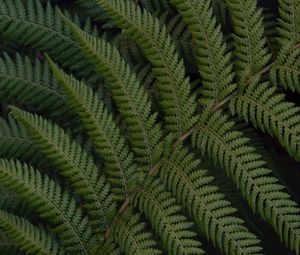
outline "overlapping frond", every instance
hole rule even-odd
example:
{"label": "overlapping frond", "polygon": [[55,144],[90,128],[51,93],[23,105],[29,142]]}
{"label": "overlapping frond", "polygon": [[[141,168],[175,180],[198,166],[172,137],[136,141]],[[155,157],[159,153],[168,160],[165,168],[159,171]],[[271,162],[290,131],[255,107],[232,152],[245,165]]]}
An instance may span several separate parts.
{"label": "overlapping frond", "polygon": [[186,217],[182,215],[180,206],[176,203],[176,199],[172,197],[171,193],[165,191],[162,185],[160,184],[158,179],[154,180],[150,178],[139,188],[137,188],[137,193],[134,198],[134,203],[146,216],[150,221],[156,233],[160,237],[163,247],[168,254],[184,255],[191,254],[195,255],[198,254],[205,254],[201,248],[201,243],[195,239],[196,234],[192,228],[193,224],[188,221]]}
{"label": "overlapping frond", "polygon": [[114,99],[123,117],[126,124],[132,146],[138,158],[138,162],[149,167],[156,163],[160,156],[162,147],[159,142],[162,134],[159,125],[156,124],[156,120],[157,114],[151,114],[151,102],[144,88],[142,87],[137,78],[126,63],[120,56],[119,52],[106,41],[91,36],[85,33],[73,24],[66,20],[67,22],[88,58],[95,66],[97,70],[106,80],[111,90]]}
{"label": "overlapping frond", "polygon": [[272,82],[276,87],[280,87],[291,90],[300,94],[300,45],[293,45],[291,42],[287,41],[280,50],[277,56],[276,60],[271,69],[270,74],[270,78]]}
{"label": "overlapping frond", "polygon": [[98,249],[96,251],[98,255],[119,255],[121,254],[119,249],[112,237],[111,235],[108,239],[106,239],[102,246]]}
{"label": "overlapping frond", "polygon": [[279,51],[276,57],[275,63],[272,67],[271,72],[271,80],[276,86],[280,86],[286,89],[290,89],[299,93],[300,93],[300,74],[299,70],[300,64],[300,46],[300,5],[299,1],[291,0],[292,1],[283,0],[279,0],[279,25],[277,29],[279,35],[278,35],[277,39],[279,46]]}
{"label": "overlapping frond", "polygon": [[51,115],[66,115],[70,114],[70,110],[67,106],[65,97],[63,96],[55,78],[51,74],[48,65],[37,59],[33,65],[28,57],[23,57],[19,54],[13,59],[7,54],[4,55],[0,60],[0,99],[13,103],[17,103],[26,106],[28,106],[37,111],[42,110],[46,110],[51,112]]}
{"label": "overlapping frond", "polygon": [[32,163],[43,162],[42,156],[32,142],[26,133],[26,130],[20,125],[10,116],[7,121],[1,118],[0,119],[0,158],[13,158],[23,160]]}
{"label": "overlapping frond", "polygon": [[117,0],[97,0],[101,7],[109,14],[111,19],[142,48],[145,55],[154,67],[153,71],[155,73],[157,82],[156,86],[160,93],[161,99],[161,105],[165,114],[165,120],[168,130],[176,134],[182,134],[191,128],[196,121],[194,114],[196,106],[195,96],[190,94],[190,85],[189,80],[185,76],[184,62],[179,57],[176,51],[176,47],[172,41],[170,36],[166,31],[166,26],[161,27],[159,19],[155,18],[146,10],[142,10],[135,4],[131,1]]}
{"label": "overlapping frond", "polygon": [[262,70],[270,60],[271,56],[266,47],[266,39],[264,36],[263,10],[257,8],[257,1],[255,0],[244,1],[240,0],[226,0],[232,19],[234,30],[233,36],[235,44],[234,54],[236,58],[235,63],[240,84],[239,85],[241,89],[247,86],[248,80],[258,73],[262,71]]}
{"label": "overlapping frond", "polygon": [[87,211],[92,223],[95,232],[100,239],[101,237],[100,233],[108,226],[115,214],[115,205],[110,190],[110,186],[105,179],[104,175],[100,174],[91,156],[76,142],[69,137],[65,132],[52,122],[48,121],[37,115],[22,111],[16,108],[12,108],[12,114],[26,129],[28,134],[37,147],[48,159],[52,161],[61,174],[69,180],[76,195],[82,198],[82,203]]}
{"label": "overlapping frond", "polygon": [[281,46],[283,46],[286,42],[287,41],[293,42],[293,44],[295,44],[300,43],[300,5],[299,1],[295,0],[280,0],[278,1],[279,5],[279,25],[278,30],[279,34],[278,41]]}
{"label": "overlapping frond", "polygon": [[157,244],[151,232],[147,231],[145,227],[145,223],[141,221],[141,215],[132,211],[134,210],[131,207],[126,210],[118,220],[117,224],[114,225],[113,233],[114,239],[119,245],[121,251],[128,255],[162,255],[162,251],[157,247]]}
{"label": "overlapping frond", "polygon": [[237,86],[233,81],[234,75],[232,71],[233,67],[231,63],[231,54],[227,52],[227,46],[222,35],[221,26],[217,24],[217,21],[213,13],[213,10],[211,5],[211,1],[201,0],[172,0],[171,3],[174,4],[182,16],[191,33],[195,48],[197,58],[197,62],[201,78],[202,78],[203,87],[201,90],[203,96],[201,99],[202,105],[207,106],[207,100],[212,100],[216,103],[221,102],[235,90]]}
{"label": "overlapping frond", "polygon": [[160,177],[163,182],[177,199],[183,207],[193,219],[197,227],[205,237],[213,242],[216,247],[226,254],[261,254],[261,248],[259,245],[260,240],[246,228],[242,219],[238,218],[235,214],[236,210],[214,184],[212,183],[214,178],[208,174],[208,171],[200,168],[199,160],[195,160],[194,156],[183,147],[179,146],[167,157],[163,160],[160,169]]}
{"label": "overlapping frond", "polygon": [[1,210],[0,211],[0,227],[9,238],[22,250],[26,252],[26,254],[41,255],[61,255],[65,254],[64,250],[60,246],[54,236],[50,234],[41,226],[37,227],[33,225],[27,220],[24,218],[13,215]]}
{"label": "overlapping frond", "polygon": [[[49,1],[46,7],[43,6],[39,0],[29,0],[25,2],[21,0],[4,0],[0,2],[0,18],[1,22],[0,27],[1,37],[11,41],[14,41],[22,45],[29,45],[40,51],[46,51],[56,60],[65,66],[77,71],[77,74],[84,77],[89,77],[91,81],[95,81],[97,78],[93,73],[93,68],[87,62],[84,57],[80,52],[77,43],[71,38],[69,29],[67,29],[58,13],[60,8],[56,7],[52,7]],[[87,32],[92,32],[92,29],[88,20],[87,25],[84,27]],[[80,23],[78,17],[76,17],[72,20],[79,25]],[[65,14],[70,18],[70,16],[65,10]]]}
{"label": "overlapping frond", "polygon": [[0,250],[1,254],[10,255],[23,255],[26,254],[19,249],[18,248],[15,243],[8,239],[8,238],[2,230],[0,230]]}
{"label": "overlapping frond", "polygon": [[248,139],[240,132],[233,129],[234,123],[229,120],[228,116],[219,111],[212,115],[204,113],[201,122],[198,127],[198,131],[193,136],[193,144],[203,153],[207,153],[211,158],[225,169],[236,185],[254,212],[259,213],[263,219],[271,224],[281,239],[292,249],[299,252],[300,242],[300,211],[297,205],[285,191],[284,188],[275,177],[271,175],[271,170],[268,169],[264,161],[260,155],[256,153],[255,148],[248,145]]}
{"label": "overlapping frond", "polygon": [[256,0],[253,0],[245,2],[240,0],[227,0],[229,8],[231,13],[235,31],[235,43],[237,55],[236,66],[241,73],[239,83],[241,91],[231,102],[230,106],[232,113],[237,113],[240,118],[250,122],[256,127],[267,133],[277,138],[280,143],[286,148],[290,155],[298,161],[300,160],[300,108],[289,102],[285,98],[283,94],[278,94],[275,87],[268,82],[263,82],[263,73],[271,67],[266,65],[270,58],[266,45],[266,41],[264,34],[262,11],[256,7]]}
{"label": "overlapping frond", "polygon": [[75,200],[67,193],[62,191],[61,187],[56,182],[52,180],[46,175],[41,175],[40,172],[25,164],[15,161],[0,160],[0,180],[3,185],[19,194],[19,196],[27,202],[30,207],[34,209],[39,213],[40,217],[45,219],[52,223],[54,232],[60,237],[65,247],[67,252],[88,255],[90,250],[93,245],[92,234],[91,228],[87,219],[83,217],[82,212],[77,206]]}
{"label": "overlapping frond", "polygon": [[95,147],[97,154],[103,159],[106,166],[106,172],[110,177],[112,186],[112,190],[118,200],[125,200],[139,182],[137,174],[139,170],[133,160],[133,155],[128,147],[124,138],[121,134],[121,131],[114,121],[113,117],[102,102],[97,94],[94,93],[90,87],[83,83],[66,74],[61,70],[49,59],[48,60],[53,72],[63,88],[69,104],[79,116]]}

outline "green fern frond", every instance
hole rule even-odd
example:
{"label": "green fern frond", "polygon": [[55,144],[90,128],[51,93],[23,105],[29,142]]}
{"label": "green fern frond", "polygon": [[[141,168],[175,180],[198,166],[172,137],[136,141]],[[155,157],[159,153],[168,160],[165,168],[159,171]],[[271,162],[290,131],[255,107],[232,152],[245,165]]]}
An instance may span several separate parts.
{"label": "green fern frond", "polygon": [[153,237],[151,233],[146,230],[145,225],[141,220],[141,215],[137,213],[134,213],[132,208],[128,208],[122,215],[118,220],[117,224],[114,225],[113,233],[114,239],[119,245],[121,251],[125,253],[125,255],[162,255],[162,252],[157,248],[157,244]]}
{"label": "green fern frond", "polygon": [[227,46],[224,41],[220,25],[218,25],[216,19],[213,14],[213,10],[210,1],[202,0],[171,0],[182,16],[192,35],[192,37],[195,47],[199,71],[202,79],[203,87],[201,90],[203,96],[201,100],[205,102],[200,103],[205,106],[207,105],[207,100],[212,100],[216,103],[221,102],[235,90],[237,86],[233,81],[234,75],[232,71],[233,67],[230,63],[231,58],[231,54],[227,52]]}
{"label": "green fern frond", "polygon": [[183,62],[176,52],[176,47],[172,42],[170,35],[166,31],[166,27],[161,27],[160,21],[145,10],[142,10],[131,1],[115,0],[96,0],[99,4],[110,16],[111,19],[143,49],[144,54],[154,67],[153,70],[156,76],[157,83],[156,85],[160,93],[161,99],[161,105],[165,113],[165,119],[168,130],[178,135],[187,132],[193,125],[196,121],[194,114],[196,106],[195,97],[190,94],[190,86],[189,79],[185,78],[185,71]]}
{"label": "green fern frond", "polygon": [[288,40],[286,42],[279,52],[276,61],[272,67],[270,73],[270,78],[273,84],[277,87],[282,87],[285,89],[289,89],[300,94],[300,47],[293,45]]}
{"label": "green fern frond", "polygon": [[47,220],[53,224],[54,232],[60,237],[63,242],[67,252],[89,255],[89,251],[92,247],[93,241],[91,237],[92,232],[87,218],[83,218],[81,210],[77,208],[75,200],[71,198],[69,194],[62,191],[60,186],[46,175],[41,175],[39,172],[28,165],[15,161],[0,160],[0,180],[3,185],[19,194],[19,196],[27,202],[30,207],[34,209],[39,213],[40,217]]}
{"label": "green fern frond", "polygon": [[[71,39],[70,31],[67,29],[58,13],[59,11],[58,7],[52,7],[49,1],[47,3],[47,7],[43,7],[39,0],[29,0],[25,3],[21,0],[4,0],[0,2],[0,27],[1,37],[11,41],[16,41],[20,45],[32,45],[36,50],[45,51],[57,61],[61,63],[65,66],[77,71],[77,74],[84,77],[90,77],[91,82],[98,79],[93,72],[93,68],[86,63],[84,56],[80,52],[77,43]],[[79,25],[79,21],[78,17],[74,17],[74,22]],[[87,26],[86,31],[91,33],[91,29]],[[66,16],[70,17],[70,15],[65,11]]]}
{"label": "green fern frond", "polygon": [[271,86],[269,82],[259,83],[258,79],[254,79],[248,86],[244,93],[238,95],[230,101],[230,109],[233,114],[237,114],[247,122],[251,122],[255,127],[259,128],[263,131],[268,133],[277,138],[280,143],[286,148],[289,153],[295,160],[300,161],[300,108],[296,107],[294,103],[287,102],[284,94],[280,94],[276,93],[276,87]]}
{"label": "green fern frond", "polygon": [[192,254],[194,255],[199,254],[205,254],[201,248],[201,243],[195,240],[196,233],[193,232],[192,228],[193,224],[186,219],[186,217],[181,214],[180,206],[176,203],[176,199],[172,197],[170,193],[165,191],[159,182],[159,180],[154,180],[148,179],[141,188],[137,188],[137,194],[135,195],[133,204],[141,209],[141,213],[142,211],[150,221],[158,236],[159,235],[162,241],[162,245],[169,254],[183,255]]}
{"label": "green fern frond", "polygon": [[16,108],[12,107],[12,114],[26,129],[28,134],[32,140],[39,149],[48,159],[52,161],[59,171],[59,173],[69,180],[76,195],[77,195],[83,199],[82,203],[87,211],[92,223],[95,232],[101,239],[101,234],[110,223],[115,213],[115,206],[110,190],[110,186],[103,175],[100,175],[96,165],[94,164],[93,160],[82,147],[65,134],[63,130],[53,123],[48,121],[37,115],[22,111]]}
{"label": "green fern frond", "polygon": [[121,254],[119,249],[114,241],[112,236],[111,236],[107,239],[106,239],[104,243],[100,249],[97,249],[96,254],[99,255],[119,255]]}
{"label": "green fern frond", "polygon": [[33,225],[27,220],[24,218],[13,215],[1,210],[0,211],[0,227],[6,234],[10,239],[14,241],[20,249],[26,252],[26,254],[43,255],[61,255],[65,253],[58,243],[56,239],[44,229],[41,226],[37,227]]}
{"label": "green fern frond", "polygon": [[76,80],[72,77],[67,75],[61,70],[48,58],[52,71],[64,89],[67,98],[70,105],[79,116],[95,147],[97,154],[103,159],[106,166],[106,171],[110,177],[113,190],[118,200],[125,200],[139,182],[137,175],[138,171],[137,167],[133,161],[133,155],[130,151],[123,136],[121,136],[121,132],[114,121],[113,116],[108,111],[100,99],[97,94],[93,93],[92,89],[85,84]]}
{"label": "green fern frond", "polygon": [[46,161],[42,159],[42,156],[32,142],[26,133],[26,130],[20,125],[10,116],[7,121],[1,118],[0,119],[0,158],[13,158],[22,160],[26,161],[30,163],[41,163]]}
{"label": "green fern frond", "polygon": [[17,54],[15,60],[11,58],[8,54],[4,54],[3,58],[0,58],[0,98],[9,102],[21,104],[33,108],[37,111],[46,110],[51,112],[51,115],[66,115],[70,114],[70,108],[68,108],[65,97],[63,96],[55,79],[51,74],[48,65],[42,62],[37,59],[33,65],[28,57],[21,57],[21,55]]}
{"label": "green fern frond", "polygon": [[162,163],[160,169],[161,180],[168,188],[177,199],[177,200],[194,220],[198,228],[205,237],[213,242],[216,247],[226,254],[261,254],[261,248],[259,245],[259,241],[256,236],[249,231],[244,225],[244,221],[235,215],[236,210],[212,182],[214,178],[208,174],[207,170],[200,169],[199,161],[194,159],[193,154],[188,153],[187,149],[179,146],[173,152],[170,156],[165,158]]}
{"label": "green fern frond", "polygon": [[300,4],[298,0],[280,0],[278,1],[279,5],[279,25],[278,30],[279,34],[278,41],[281,46],[283,46],[287,40],[293,43],[294,44],[300,43]]}
{"label": "green fern frond", "polygon": [[237,50],[237,56],[236,65],[237,69],[244,73],[240,79],[239,87],[242,91],[231,101],[230,108],[232,113],[236,113],[247,122],[249,121],[255,126],[277,138],[280,143],[286,148],[290,155],[298,161],[300,160],[300,108],[289,102],[285,98],[283,94],[278,94],[275,87],[267,82],[262,82],[262,76],[265,71],[269,70],[270,66],[265,66],[270,59],[270,55],[265,45],[266,41],[264,37],[264,32],[262,11],[256,8],[256,0],[247,1],[247,4],[240,0],[228,0],[229,9],[232,15],[233,22],[236,35],[234,37]]}
{"label": "green fern frond", "polygon": [[147,94],[144,89],[140,84],[136,76],[131,70],[124,60],[120,57],[119,52],[108,43],[103,40],[88,35],[81,30],[76,26],[65,19],[88,58],[95,66],[97,70],[107,81],[113,95],[113,97],[125,121],[133,148],[138,157],[137,161],[144,165],[150,167],[157,162],[160,157],[162,147],[159,142],[162,135],[160,128],[160,126],[155,123],[157,114],[151,114],[151,102]]}
{"label": "green fern frond", "polygon": [[226,0],[231,15],[234,28],[234,32],[233,36],[235,43],[235,48],[234,52],[236,59],[237,74],[240,80],[240,86],[246,86],[248,80],[254,75],[260,72],[270,60],[271,56],[266,47],[266,40],[264,36],[263,10],[257,8],[257,1],[255,0],[244,1],[240,0]]}
{"label": "green fern frond", "polygon": [[26,254],[19,249],[18,248],[15,243],[14,243],[10,240],[7,237],[1,229],[0,232],[0,252],[1,254],[10,255],[22,255]]}
{"label": "green fern frond", "polygon": [[264,161],[260,155],[256,153],[255,148],[248,146],[248,138],[244,137],[241,132],[234,130],[234,122],[230,121],[226,115],[219,111],[212,115],[204,112],[201,123],[206,123],[205,125],[199,123],[198,130],[193,136],[193,143],[203,154],[206,153],[216,162],[220,164],[227,172],[254,212],[259,213],[263,219],[271,224],[281,239],[292,249],[299,252],[300,242],[300,211],[296,204],[284,190],[284,188],[275,177],[271,175],[271,170],[268,169]]}

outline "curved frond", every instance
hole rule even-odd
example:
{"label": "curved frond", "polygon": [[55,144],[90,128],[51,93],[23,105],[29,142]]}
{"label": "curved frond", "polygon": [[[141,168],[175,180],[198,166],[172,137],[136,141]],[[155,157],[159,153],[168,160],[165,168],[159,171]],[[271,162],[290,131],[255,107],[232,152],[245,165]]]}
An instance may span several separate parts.
{"label": "curved frond", "polygon": [[239,87],[242,91],[232,100],[230,106],[232,113],[237,113],[239,117],[259,128],[263,131],[277,138],[280,143],[286,148],[290,155],[298,161],[300,160],[300,108],[289,102],[285,98],[283,94],[278,94],[275,87],[268,82],[263,82],[263,73],[270,68],[265,66],[270,59],[270,55],[266,47],[266,40],[264,36],[264,30],[262,13],[261,9],[257,9],[257,5],[256,0],[250,0],[246,2],[241,0],[227,0],[229,8],[231,13],[235,31],[235,40],[237,56],[236,67],[244,74],[240,79]]}
{"label": "curved frond", "polygon": [[294,250],[299,251],[300,243],[300,211],[297,205],[285,191],[284,188],[275,177],[271,175],[271,171],[266,166],[266,164],[260,155],[256,153],[256,149],[248,145],[248,139],[241,132],[234,130],[234,124],[226,115],[219,111],[210,116],[209,112],[203,115],[201,123],[199,123],[198,130],[193,136],[193,143],[203,154],[207,153],[212,159],[223,167],[241,192],[243,196],[255,213],[256,211],[264,220],[271,224],[281,239],[283,241]]}
{"label": "curved frond", "polygon": [[235,46],[234,54],[236,58],[235,62],[237,69],[237,74],[240,81],[239,87],[243,89],[247,86],[248,80],[258,73],[262,71],[262,70],[270,60],[271,57],[266,46],[267,42],[265,36],[263,18],[263,9],[258,9],[256,0],[250,0],[246,1],[240,0],[226,0],[230,14],[231,14],[234,31],[233,38],[234,38]]}
{"label": "curved frond", "polygon": [[233,71],[233,67],[231,63],[231,54],[227,52],[227,46],[224,40],[220,25],[218,25],[211,5],[211,1],[203,0],[171,0],[182,16],[191,33],[195,48],[197,58],[197,62],[201,78],[202,78],[203,87],[201,91],[203,95],[202,100],[202,105],[207,106],[206,100],[212,100],[217,103],[222,101],[234,91],[237,87],[233,80],[234,76]]}
{"label": "curved frond", "polygon": [[20,125],[10,116],[7,121],[1,118],[0,119],[0,158],[13,158],[23,160],[32,163],[37,163],[37,162],[41,163],[44,161],[41,155],[28,136],[25,129]]}
{"label": "curved frond", "polygon": [[54,74],[62,86],[70,105],[79,116],[95,147],[97,154],[103,159],[106,166],[106,171],[110,177],[113,190],[119,200],[125,200],[139,182],[137,174],[139,170],[133,161],[133,156],[123,137],[119,128],[114,121],[113,117],[106,108],[100,99],[98,95],[93,92],[87,85],[66,74],[61,70],[48,58],[49,62]]}
{"label": "curved frond", "polygon": [[[72,39],[70,31],[64,24],[58,13],[60,8],[56,7],[52,7],[49,0],[46,7],[43,6],[39,0],[29,0],[25,2],[21,0],[2,0],[0,3],[0,27],[1,37],[11,41],[14,41],[22,45],[29,45],[40,51],[45,51],[57,61],[61,63],[65,66],[77,71],[77,74],[84,77],[89,77],[91,81],[95,81],[98,78],[94,75],[92,66],[88,65],[83,55],[81,54],[77,43]],[[73,20],[79,25],[79,20],[77,16]],[[93,32],[87,26],[86,28],[86,32]],[[65,15],[70,16],[65,10]]]}
{"label": "curved frond", "polygon": [[298,0],[280,0],[278,1],[279,5],[279,26],[278,30],[279,34],[278,40],[281,46],[283,46],[287,40],[292,42],[294,44],[300,43],[300,4]]}
{"label": "curved frond", "polygon": [[77,208],[75,200],[67,193],[62,191],[60,186],[46,175],[41,175],[40,172],[25,164],[15,161],[0,160],[0,180],[3,185],[19,194],[19,196],[27,202],[30,207],[34,209],[39,213],[40,217],[47,220],[53,224],[54,232],[60,237],[64,244],[67,252],[71,252],[88,255],[92,244],[91,236],[92,232],[87,218],[83,218],[81,209]]}
{"label": "curved frond", "polygon": [[282,87],[285,89],[289,89],[300,94],[300,45],[292,45],[290,41],[286,41],[286,42],[279,52],[277,56],[276,60],[270,71],[270,78],[273,84],[277,87]]}
{"label": "curved frond", "polygon": [[0,99],[5,100],[9,102],[16,103],[31,107],[36,111],[45,110],[49,111],[53,115],[66,115],[70,114],[70,108],[68,108],[65,97],[63,96],[55,78],[51,74],[48,65],[37,59],[33,65],[28,57],[21,57],[21,55],[17,54],[15,59],[13,59],[7,54],[4,55],[0,60]]}
{"label": "curved frond", "polygon": [[167,157],[163,160],[160,169],[160,177],[163,182],[177,199],[183,207],[193,219],[197,227],[206,238],[212,241],[214,245],[226,254],[261,254],[261,248],[259,245],[259,239],[246,228],[244,221],[235,215],[236,209],[226,200],[225,196],[213,183],[213,177],[209,175],[207,170],[200,169],[199,160],[195,160],[194,156],[183,147],[179,146]]}
{"label": "curved frond", "polygon": [[166,31],[166,26],[161,27],[159,19],[153,17],[150,13],[145,10],[142,11],[138,6],[131,1],[117,0],[97,0],[100,6],[109,14],[113,21],[141,47],[145,55],[154,67],[153,70],[156,76],[157,84],[156,84],[161,96],[161,105],[165,114],[165,119],[168,130],[178,135],[187,132],[193,125],[196,121],[195,113],[196,103],[194,95],[191,95],[189,79],[185,78],[185,70],[183,60],[180,59],[176,51],[176,47],[172,42],[170,35]]}
{"label": "curved frond", "polygon": [[95,232],[101,237],[99,234],[108,226],[115,214],[115,205],[110,190],[110,186],[107,182],[104,176],[100,174],[98,169],[90,155],[78,144],[74,141],[61,129],[53,123],[48,121],[37,115],[22,111],[16,108],[12,108],[12,114],[26,129],[28,134],[38,148],[48,159],[52,161],[59,171],[59,173],[65,177],[70,181],[75,194],[83,199],[82,203],[86,209],[91,220]]}
{"label": "curved frond", "polygon": [[118,244],[121,250],[126,255],[162,255],[162,253],[157,247],[157,243],[153,238],[152,234],[145,229],[145,224],[141,220],[141,215],[137,213],[134,213],[131,207],[126,210],[118,220],[117,224],[114,225],[113,233],[114,239]]}
{"label": "curved frond", "polygon": [[11,240],[22,250],[26,252],[26,254],[39,255],[61,255],[65,254],[65,253],[58,243],[56,239],[44,229],[41,226],[37,227],[33,225],[27,220],[24,218],[13,215],[1,210],[0,211],[0,227]]}
{"label": "curved frond", "polygon": [[164,249],[170,254],[182,255],[193,254],[193,255],[200,254],[205,254],[201,248],[201,243],[195,239],[196,235],[192,228],[193,224],[187,220],[185,216],[182,215],[180,206],[176,203],[176,199],[172,197],[170,193],[165,191],[163,187],[159,182],[159,180],[155,180],[148,179],[141,188],[137,188],[137,193],[134,198],[134,205],[140,208],[140,209],[150,221],[152,226],[160,237]]}
{"label": "curved frond", "polygon": [[151,102],[144,88],[142,87],[137,78],[126,63],[121,57],[118,51],[107,42],[103,40],[91,36],[85,33],[75,25],[71,23],[66,18],[66,21],[80,44],[87,57],[95,66],[97,70],[106,80],[112,92],[115,101],[126,123],[132,146],[138,157],[138,162],[151,168],[152,164],[156,163],[160,156],[161,150],[161,146],[159,143],[161,136],[160,126],[156,124],[156,119],[157,115],[151,113]]}

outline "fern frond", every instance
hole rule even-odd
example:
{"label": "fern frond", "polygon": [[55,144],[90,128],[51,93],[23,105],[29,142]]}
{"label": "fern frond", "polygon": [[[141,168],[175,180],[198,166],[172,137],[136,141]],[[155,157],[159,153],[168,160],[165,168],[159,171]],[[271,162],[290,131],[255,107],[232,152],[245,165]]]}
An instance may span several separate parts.
{"label": "fern frond", "polygon": [[289,89],[300,94],[300,47],[293,45],[288,40],[286,42],[279,52],[275,62],[271,69],[270,74],[270,78],[273,84],[277,87],[282,87],[285,89]]}
{"label": "fern frond", "polygon": [[186,219],[186,217],[181,214],[180,206],[176,203],[176,199],[172,197],[170,193],[165,191],[158,179],[154,180],[148,179],[141,188],[137,188],[137,194],[135,195],[133,204],[140,208],[141,212],[143,212],[150,221],[152,226],[161,239],[163,248],[170,254],[182,255],[186,254],[205,254],[201,248],[201,243],[195,240],[196,233],[193,232],[192,228],[193,224]]}
{"label": "fern frond", "polygon": [[22,255],[26,254],[19,249],[18,248],[15,243],[14,243],[10,240],[8,238],[2,230],[0,230],[0,252],[1,254],[10,255]]}
{"label": "fern frond", "polygon": [[160,177],[163,182],[177,199],[183,207],[193,219],[197,227],[206,238],[212,241],[214,245],[226,254],[261,254],[261,248],[259,245],[260,240],[246,228],[242,219],[238,218],[235,214],[236,210],[213,183],[213,177],[209,175],[207,170],[202,170],[199,164],[199,160],[195,160],[193,154],[188,153],[187,149],[179,146],[167,157],[163,160],[160,169]]}
{"label": "fern frond", "polygon": [[[234,130],[234,123],[229,120],[228,116],[219,111],[211,115],[208,113],[204,113],[198,127],[198,131],[193,134],[193,144],[203,153],[207,153],[212,159],[223,167],[236,185],[254,212],[259,213],[264,220],[271,224],[281,239],[294,250],[299,251],[300,243],[300,211],[296,204],[284,190],[284,188],[275,177],[271,175],[271,171],[267,168],[265,163],[260,155],[256,153],[255,148],[248,146],[248,140],[241,132]],[[200,123],[206,123],[205,125]]]}
{"label": "fern frond", "polygon": [[190,31],[191,32],[196,52],[198,66],[203,85],[202,92],[202,105],[207,105],[207,100],[212,100],[216,103],[223,101],[228,96],[238,87],[233,81],[234,75],[232,69],[234,68],[230,62],[231,58],[231,54],[227,52],[227,47],[223,37],[220,25],[218,25],[211,6],[211,1],[201,0],[171,0],[182,16]]}
{"label": "fern frond", "polygon": [[129,35],[143,50],[144,54],[154,67],[154,71],[157,81],[157,87],[160,93],[161,99],[161,105],[165,113],[165,119],[168,130],[178,135],[186,132],[196,123],[196,118],[194,114],[196,106],[195,96],[190,94],[190,86],[189,79],[185,78],[185,71],[183,62],[176,52],[176,47],[172,42],[170,35],[166,31],[166,27],[161,27],[159,19],[155,18],[146,10],[142,10],[131,1],[115,0],[96,0],[99,4],[110,16],[117,26],[123,29],[125,33]]}
{"label": "fern frond", "polygon": [[279,34],[278,41],[281,46],[283,46],[287,40],[295,44],[300,43],[300,5],[299,1],[295,0],[280,0],[278,1],[279,5],[279,25],[278,30]]}
{"label": "fern frond", "polygon": [[60,255],[65,253],[58,243],[56,239],[44,229],[41,226],[37,227],[33,225],[27,220],[24,218],[13,215],[1,210],[0,211],[0,227],[6,234],[10,239],[14,241],[20,249],[26,252],[26,254],[43,255]]}
{"label": "fern frond", "polygon": [[97,167],[93,161],[93,160],[82,147],[65,134],[63,130],[53,123],[46,120],[39,116],[12,107],[12,114],[26,129],[28,134],[37,147],[48,159],[52,161],[59,171],[59,173],[69,180],[76,195],[77,195],[83,199],[82,203],[87,211],[92,223],[95,233],[100,237],[104,230],[110,223],[115,213],[115,206],[110,190],[110,186],[107,182],[104,176],[99,174]]}
{"label": "fern frond", "polygon": [[[47,3],[47,7],[43,7],[39,0],[29,0],[25,3],[21,0],[4,0],[0,2],[0,18],[1,22],[0,27],[1,37],[11,41],[15,41],[20,45],[30,45],[40,51],[45,51],[57,61],[61,63],[65,66],[77,71],[77,74],[84,77],[90,77],[91,82],[97,79],[93,72],[93,68],[87,64],[84,57],[80,52],[77,43],[71,39],[70,31],[67,29],[58,13],[59,11],[58,7],[52,7],[49,1]],[[79,25],[79,20],[77,16],[73,20]],[[65,10],[65,15],[70,16]],[[87,32],[91,32],[86,26]]]}
{"label": "fern frond", "polygon": [[51,74],[48,65],[42,62],[37,59],[33,65],[28,57],[22,57],[17,53],[14,61],[6,52],[3,57],[0,60],[0,98],[9,102],[21,104],[33,108],[37,111],[46,110],[52,113],[50,115],[66,115],[70,114],[70,108],[68,108],[65,97],[63,96],[55,79]]}
{"label": "fern frond", "polygon": [[106,171],[110,177],[113,190],[118,200],[125,200],[139,182],[137,175],[138,171],[137,167],[133,161],[133,155],[130,151],[120,130],[114,121],[113,116],[108,111],[100,99],[97,94],[93,93],[92,89],[83,83],[66,74],[61,70],[48,58],[51,67],[54,74],[64,89],[67,98],[70,105],[79,116],[92,141],[99,156],[103,159],[106,166]]}
{"label": "fern frond", "polygon": [[0,180],[3,185],[19,194],[19,196],[27,202],[29,206],[37,211],[41,218],[45,219],[53,224],[54,232],[60,237],[63,242],[67,252],[89,255],[89,251],[93,242],[91,239],[92,232],[87,218],[83,218],[81,210],[77,208],[75,200],[70,197],[68,193],[62,191],[60,186],[46,175],[42,175],[36,170],[26,164],[22,164],[17,161],[0,160]]}
{"label": "fern frond", "polygon": [[36,148],[26,133],[26,130],[20,125],[10,116],[7,121],[1,118],[0,119],[0,158],[13,158],[26,161],[30,163],[42,163],[46,160],[42,160],[42,156]]}
{"label": "fern frond", "polygon": [[153,238],[152,234],[145,229],[145,224],[141,220],[141,215],[137,213],[134,213],[131,207],[126,210],[118,220],[117,224],[114,225],[113,233],[114,239],[119,245],[121,250],[126,255],[162,255],[162,253],[157,247],[156,241]]}
{"label": "fern frond", "polygon": [[136,76],[130,69],[130,68],[122,58],[117,50],[108,43],[103,40],[88,35],[81,30],[75,25],[65,19],[81,46],[88,58],[95,66],[97,70],[107,81],[113,95],[113,97],[123,117],[127,127],[133,149],[138,157],[137,161],[144,165],[150,167],[157,162],[160,157],[162,147],[159,143],[162,134],[160,128],[160,126],[155,123],[157,115],[151,113],[151,102],[146,92],[139,82]]}
{"label": "fern frond", "polygon": [[234,53],[236,57],[235,63],[237,68],[237,74],[240,81],[240,85],[241,89],[245,87],[252,76],[260,72],[266,65],[269,61],[271,57],[266,46],[266,39],[264,36],[263,10],[257,8],[257,1],[255,0],[244,1],[240,0],[226,0],[231,17],[234,28],[234,33],[233,37],[235,42],[235,48]]}
{"label": "fern frond", "polygon": [[250,122],[257,128],[259,128],[263,131],[268,133],[277,138],[280,143],[284,146],[289,153],[295,160],[300,161],[300,108],[296,107],[294,103],[289,102],[285,99],[285,95],[276,93],[276,88],[268,82],[260,83],[255,78],[243,93],[238,95],[230,101],[230,109],[233,114],[238,114],[240,118],[244,119],[246,122]]}
{"label": "fern frond", "polygon": [[121,254],[119,249],[114,241],[112,236],[111,236],[107,239],[106,239],[104,243],[100,249],[97,249],[96,254],[99,255],[119,255]]}
{"label": "fern frond", "polygon": [[286,148],[290,155],[298,161],[300,160],[300,109],[286,100],[283,94],[278,94],[275,87],[267,82],[262,82],[262,76],[265,71],[269,70],[270,66],[265,66],[270,59],[270,55],[265,47],[266,41],[264,37],[264,32],[262,11],[256,8],[256,0],[250,0],[246,2],[239,0],[228,0],[228,4],[232,17],[236,34],[234,38],[238,53],[236,63],[237,69],[244,73],[240,79],[239,84],[241,91],[231,102],[230,107],[233,114],[237,113],[239,117],[259,128],[263,131],[277,138],[280,143]]}

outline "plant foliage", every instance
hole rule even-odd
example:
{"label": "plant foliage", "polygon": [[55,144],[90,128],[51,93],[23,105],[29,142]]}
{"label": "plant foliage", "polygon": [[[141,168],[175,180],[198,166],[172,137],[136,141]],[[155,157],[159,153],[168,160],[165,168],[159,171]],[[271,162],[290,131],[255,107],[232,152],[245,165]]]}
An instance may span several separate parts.
{"label": "plant foliage", "polygon": [[300,153],[300,1],[279,0],[272,12],[259,0],[78,0],[71,4],[58,0],[0,0],[0,7],[0,234],[0,253],[6,255],[20,254],[61,255],[125,255],[270,254],[300,254],[300,211],[299,207]]}

